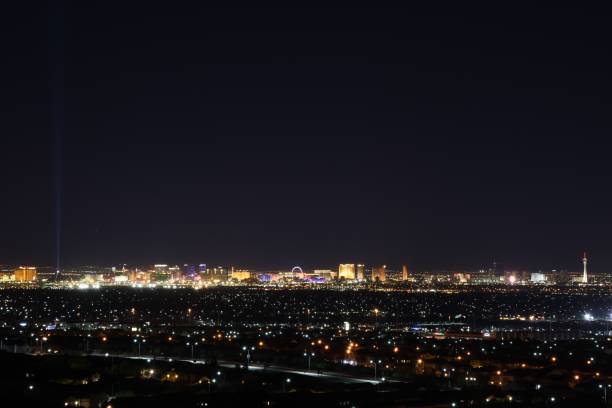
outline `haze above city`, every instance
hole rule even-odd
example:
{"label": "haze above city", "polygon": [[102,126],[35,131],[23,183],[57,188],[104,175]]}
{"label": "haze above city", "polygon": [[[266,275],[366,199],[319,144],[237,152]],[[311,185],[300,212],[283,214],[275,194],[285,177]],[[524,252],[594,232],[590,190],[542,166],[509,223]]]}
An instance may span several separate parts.
{"label": "haze above city", "polygon": [[174,8],[153,4],[123,4],[120,13],[103,3],[32,8],[24,4],[10,4],[0,29],[6,41],[1,86],[11,108],[0,111],[2,142],[0,264],[56,265],[101,265],[205,262],[266,270],[300,265],[312,268],[351,263],[409,265],[414,270],[478,268],[496,261],[515,269],[580,271],[582,251],[589,251],[593,274],[612,271],[609,233],[611,225],[609,113],[612,62],[609,50],[609,17],[599,9],[534,6],[526,10],[474,8],[461,4],[443,8],[415,6],[404,10],[362,9],[210,9],[195,5]]}

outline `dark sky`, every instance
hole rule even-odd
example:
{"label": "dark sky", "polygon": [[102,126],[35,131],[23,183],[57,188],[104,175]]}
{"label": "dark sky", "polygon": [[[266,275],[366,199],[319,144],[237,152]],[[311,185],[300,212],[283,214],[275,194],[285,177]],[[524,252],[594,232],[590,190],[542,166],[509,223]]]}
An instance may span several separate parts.
{"label": "dark sky", "polygon": [[60,189],[62,264],[87,264],[203,262],[259,268],[332,266],[342,261],[397,264],[408,263],[416,269],[474,267],[500,260],[510,267],[542,269],[557,267],[579,270],[582,250],[590,251],[594,271],[606,272],[612,269],[611,117],[612,68],[610,16],[604,10],[525,7],[467,8],[464,3],[450,7],[391,9],[231,9],[201,8],[173,2],[73,2],[3,6],[0,28],[2,37],[0,137],[1,145],[0,263],[56,263],[56,190]]}

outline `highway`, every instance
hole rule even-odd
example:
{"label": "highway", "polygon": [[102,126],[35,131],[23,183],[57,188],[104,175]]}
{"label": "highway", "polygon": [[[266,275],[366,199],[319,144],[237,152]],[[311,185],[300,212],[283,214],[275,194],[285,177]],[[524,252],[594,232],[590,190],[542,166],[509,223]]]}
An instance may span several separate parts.
{"label": "highway", "polygon": [[[318,372],[311,370],[298,370],[293,368],[271,365],[266,366],[259,364],[250,364],[247,370],[254,371],[281,373],[289,375],[305,376],[346,383],[368,383],[374,385],[379,384],[381,381],[368,378],[354,377],[339,373],[333,372]],[[201,359],[175,359],[164,357],[123,355],[123,354],[94,353],[89,355],[101,357],[108,357],[132,359],[166,361],[176,361],[185,362],[193,364],[206,364],[205,360]],[[224,368],[229,368],[233,369],[239,362],[226,361],[220,360],[217,364]]]}

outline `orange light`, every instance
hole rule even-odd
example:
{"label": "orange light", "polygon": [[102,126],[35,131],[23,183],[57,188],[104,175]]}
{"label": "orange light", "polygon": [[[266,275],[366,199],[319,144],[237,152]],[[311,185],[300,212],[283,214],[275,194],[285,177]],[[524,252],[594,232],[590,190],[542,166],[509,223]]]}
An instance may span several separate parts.
{"label": "orange light", "polygon": [[398,347],[394,347],[393,351],[396,353],[400,350],[399,349]]}
{"label": "orange light", "polygon": [[107,337],[102,337],[102,341],[105,342],[107,341]]}
{"label": "orange light", "polygon": [[580,376],[578,375],[574,375],[574,380],[578,381],[580,378]]}
{"label": "orange light", "polygon": [[556,362],[557,360],[557,358],[553,356],[551,359],[552,362]]}
{"label": "orange light", "polygon": [[258,345],[261,347],[264,345],[263,341],[259,341]]}
{"label": "orange light", "polygon": [[330,349],[329,348],[329,345],[325,345],[324,348],[326,350]]}

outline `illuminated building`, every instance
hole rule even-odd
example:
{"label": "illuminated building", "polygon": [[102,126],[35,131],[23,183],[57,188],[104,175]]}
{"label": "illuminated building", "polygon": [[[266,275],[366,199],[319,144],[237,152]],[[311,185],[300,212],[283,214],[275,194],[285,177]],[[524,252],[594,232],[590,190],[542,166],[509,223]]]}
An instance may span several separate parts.
{"label": "illuminated building", "polygon": [[409,270],[407,265],[403,265],[402,268],[402,280],[404,281],[408,280],[409,276]]}
{"label": "illuminated building", "polygon": [[176,266],[169,268],[169,273],[172,281],[178,281],[182,279],[184,275],[180,267]]}
{"label": "illuminated building", "polygon": [[209,281],[226,281],[229,276],[229,270],[225,267],[220,266],[212,268],[207,268],[204,274],[200,273],[201,279]]}
{"label": "illuminated building", "polygon": [[129,281],[133,283],[146,283],[150,282],[150,279],[151,273],[137,269],[129,271]]}
{"label": "illuminated building", "polygon": [[20,282],[32,282],[36,280],[37,272],[36,267],[27,267],[21,266],[14,270],[15,281]]}
{"label": "illuminated building", "polygon": [[203,263],[200,263],[197,268],[197,274],[196,272],[197,279],[203,280],[206,279],[207,273],[207,264]]}
{"label": "illuminated building", "polygon": [[246,280],[251,278],[251,274],[250,271],[246,270],[238,269],[234,269],[232,266],[231,275],[231,279],[234,279],[240,281]]}
{"label": "illuminated building", "polygon": [[341,264],[339,265],[338,274],[338,278],[341,279],[343,278],[349,280],[354,280],[355,278],[355,264]]}
{"label": "illuminated building", "polygon": [[335,276],[335,272],[331,270],[327,269],[314,269],[313,274],[326,280],[330,280],[334,278]]}
{"label": "illuminated building", "polygon": [[184,264],[182,268],[182,274],[184,279],[193,280],[195,279],[197,275],[196,270],[196,265],[186,264]]}
{"label": "illuminated building", "polygon": [[115,283],[126,283],[130,280],[129,279],[127,275],[117,275],[113,277],[112,280]]}
{"label": "illuminated building", "polygon": [[365,279],[365,265],[363,264],[357,264],[356,267],[356,279],[360,281]]}
{"label": "illuminated building", "polygon": [[468,283],[470,280],[470,274],[466,273],[454,273],[453,276],[454,281],[458,283]]}
{"label": "illuminated building", "polygon": [[372,268],[372,280],[374,281],[378,281],[382,282],[386,281],[386,265],[380,265],[382,266],[377,266]]}
{"label": "illuminated building", "polygon": [[169,269],[167,264],[155,264],[151,276],[151,280],[155,282],[160,282],[167,281],[171,279],[171,273]]}

